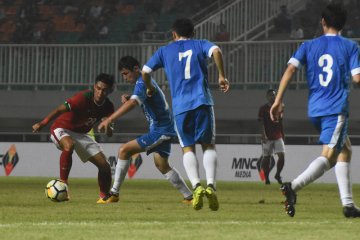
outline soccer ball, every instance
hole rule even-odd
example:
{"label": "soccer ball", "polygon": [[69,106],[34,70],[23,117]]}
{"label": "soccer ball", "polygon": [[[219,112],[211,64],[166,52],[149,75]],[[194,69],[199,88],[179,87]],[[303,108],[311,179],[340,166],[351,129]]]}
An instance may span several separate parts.
{"label": "soccer ball", "polygon": [[68,187],[66,183],[61,180],[57,179],[53,180],[52,180],[46,185],[45,192],[46,197],[55,202],[60,202],[68,200]]}

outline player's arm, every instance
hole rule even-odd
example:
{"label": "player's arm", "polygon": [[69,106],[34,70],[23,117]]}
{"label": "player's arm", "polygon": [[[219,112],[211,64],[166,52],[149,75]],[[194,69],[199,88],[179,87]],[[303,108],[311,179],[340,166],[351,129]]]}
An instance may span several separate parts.
{"label": "player's arm", "polygon": [[155,85],[154,87],[151,81],[151,77],[150,72],[147,71],[143,69],[142,72],[142,78],[143,78],[147,91],[146,89],[147,94],[149,97],[153,96],[156,90]]}
{"label": "player's arm", "polygon": [[60,105],[46,116],[42,121],[37,123],[32,126],[33,132],[37,132],[41,130],[44,127],[50,122],[58,116],[63,113],[69,111],[69,108],[65,105],[67,104],[62,104]]}
{"label": "player's arm", "polygon": [[130,111],[138,105],[138,102],[134,99],[130,99],[127,101],[122,105],[111,115],[106,119],[101,122],[98,126],[98,131],[101,132],[102,132],[104,129],[106,134],[107,133],[106,131],[113,122],[117,119],[124,115]]}
{"label": "player's arm", "polygon": [[221,51],[219,48],[215,48],[213,51],[212,55],[213,57],[218,70],[219,76],[219,82],[220,90],[224,92],[224,93],[228,91],[230,86],[229,82],[226,78],[225,75],[223,59]]}
{"label": "player's arm", "polygon": [[352,77],[353,82],[359,86],[360,86],[360,74],[357,74],[353,76]]}
{"label": "player's arm", "polygon": [[282,105],[283,107],[283,103],[282,103],[285,92],[292,78],[296,71],[296,67],[292,64],[288,64],[288,66],[284,73],[280,82],[279,88],[274,102],[270,110],[270,116],[273,121],[277,122],[282,114],[283,110]]}

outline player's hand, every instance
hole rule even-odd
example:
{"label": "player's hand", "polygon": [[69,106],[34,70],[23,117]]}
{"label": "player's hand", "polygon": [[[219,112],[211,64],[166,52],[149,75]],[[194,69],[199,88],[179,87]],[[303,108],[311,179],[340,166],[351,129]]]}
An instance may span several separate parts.
{"label": "player's hand", "polygon": [[225,93],[229,90],[230,85],[229,81],[225,78],[219,78],[219,83],[220,91],[221,91]]}
{"label": "player's hand", "polygon": [[42,123],[41,122],[34,124],[32,127],[33,131],[32,132],[34,133],[40,131],[43,127]]}
{"label": "player's hand", "polygon": [[111,120],[110,122],[109,118],[105,119],[98,125],[98,132],[103,132],[107,133],[107,128],[108,130],[110,123],[111,125]]}
{"label": "player's hand", "polygon": [[282,103],[280,102],[275,102],[272,106],[270,110],[270,116],[272,121],[275,122],[279,122],[279,120],[281,117],[283,111],[282,108]]}
{"label": "player's hand", "polygon": [[130,99],[131,95],[127,94],[123,94],[121,97],[121,103],[125,103],[126,102]]}
{"label": "player's hand", "polygon": [[155,87],[151,85],[150,88],[147,88],[146,93],[148,97],[152,97],[155,93],[156,92],[156,88]]}

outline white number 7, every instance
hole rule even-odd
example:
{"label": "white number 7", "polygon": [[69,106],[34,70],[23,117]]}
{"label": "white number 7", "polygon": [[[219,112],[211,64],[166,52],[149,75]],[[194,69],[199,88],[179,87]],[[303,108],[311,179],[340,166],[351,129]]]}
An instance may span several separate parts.
{"label": "white number 7", "polygon": [[185,70],[185,79],[189,79],[191,78],[190,73],[190,67],[192,52],[191,48],[190,50],[188,50],[184,52],[179,52],[179,61],[183,60],[182,59],[182,58],[187,57],[186,61]]}

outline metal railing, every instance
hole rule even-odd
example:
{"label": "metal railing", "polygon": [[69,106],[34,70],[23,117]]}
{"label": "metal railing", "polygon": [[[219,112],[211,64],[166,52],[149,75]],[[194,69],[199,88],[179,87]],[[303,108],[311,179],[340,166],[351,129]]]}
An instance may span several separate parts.
{"label": "metal railing", "polygon": [[251,34],[257,30],[265,28],[265,30],[260,30],[263,31],[268,32],[268,27],[272,19],[279,13],[281,5],[286,5],[290,13],[291,12],[295,12],[305,5],[306,1],[300,0],[237,0],[223,9],[220,10],[215,14],[200,23],[196,24],[195,29],[196,37],[199,38],[212,39],[218,31],[219,24],[224,24],[227,28],[227,30],[230,34],[230,41],[247,40],[252,40]]}
{"label": "metal railing", "polygon": [[[145,63],[162,44],[147,44],[123,44],[89,45],[2,45],[0,49],[0,89],[10,89],[17,87],[30,87],[34,89],[45,87],[53,87],[62,88],[91,86],[97,74],[101,72],[107,72],[116,76],[116,81],[119,87],[128,86],[125,82],[117,73],[117,63],[122,56],[131,55],[137,58],[141,63]],[[228,78],[234,88],[246,89],[276,87],[286,67],[287,62],[293,53],[302,41],[246,41],[242,42],[218,43],[224,55],[225,68]],[[297,73],[295,78],[292,82],[292,88],[301,88],[307,84],[302,70]],[[209,66],[209,84],[217,87],[217,72],[215,64],[211,62]],[[154,72],[153,76],[160,85],[167,85],[166,79],[163,70]],[[360,39],[353,39],[359,42]]]}

